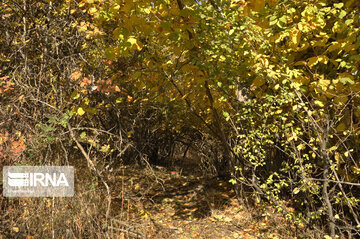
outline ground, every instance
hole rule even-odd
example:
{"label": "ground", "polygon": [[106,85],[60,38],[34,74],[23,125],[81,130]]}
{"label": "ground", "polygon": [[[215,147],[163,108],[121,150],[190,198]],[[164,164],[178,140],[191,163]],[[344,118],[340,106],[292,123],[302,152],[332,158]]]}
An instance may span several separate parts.
{"label": "ground", "polygon": [[[149,238],[235,238],[293,238],[295,234],[295,227],[288,221],[280,215],[275,214],[271,208],[265,211],[255,205],[251,208],[247,208],[240,204],[235,195],[232,185],[226,180],[217,177],[207,178],[197,175],[182,176],[179,172],[168,170],[162,167],[157,167],[142,169],[136,169],[124,167],[115,172],[110,184],[119,190],[113,192],[112,215],[114,226],[120,228],[120,238],[126,238],[139,235]],[[125,215],[127,210],[127,216],[119,216],[119,211]],[[128,203],[127,207],[122,201],[126,199]],[[264,217],[267,212],[271,217]],[[124,220],[128,222],[124,225]]]}

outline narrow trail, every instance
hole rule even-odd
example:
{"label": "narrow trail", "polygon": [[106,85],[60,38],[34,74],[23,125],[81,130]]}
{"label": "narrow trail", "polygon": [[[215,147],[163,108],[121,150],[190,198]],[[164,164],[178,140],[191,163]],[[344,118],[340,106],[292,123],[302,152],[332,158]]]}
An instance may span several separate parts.
{"label": "narrow trail", "polygon": [[146,234],[148,238],[271,238],[290,238],[292,237],[280,236],[291,232],[294,228],[288,225],[285,219],[280,217],[274,217],[269,220],[257,213],[251,212],[239,205],[231,184],[217,177],[207,178],[197,175],[184,176],[175,171],[169,171],[162,167],[155,167],[151,169],[140,169],[126,168],[115,172],[110,185],[117,190],[113,191],[114,200],[112,206],[113,217],[117,218],[116,212],[124,210],[122,202],[121,190],[124,190],[124,198],[129,199],[129,208],[130,218],[138,219],[139,225],[147,225]]}

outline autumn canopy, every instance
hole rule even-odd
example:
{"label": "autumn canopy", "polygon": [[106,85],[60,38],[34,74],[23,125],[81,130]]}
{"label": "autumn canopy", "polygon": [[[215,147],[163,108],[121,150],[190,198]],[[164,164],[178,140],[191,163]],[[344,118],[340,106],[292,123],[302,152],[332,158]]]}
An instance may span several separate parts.
{"label": "autumn canopy", "polygon": [[[107,168],[107,164],[117,162],[140,165],[155,164],[166,165],[174,153],[177,143],[186,152],[194,142],[202,142],[205,146],[215,173],[230,178],[239,199],[253,197],[264,206],[271,205],[297,225],[308,225],[321,228],[330,238],[336,235],[359,235],[360,225],[360,147],[360,78],[360,6],[358,1],[314,0],[301,1],[273,0],[202,0],[116,0],[49,1],[31,1],[27,4],[17,0],[1,2],[0,65],[0,85],[1,117],[7,120],[0,133],[0,156],[9,162],[19,162],[21,156],[30,158],[36,155],[48,155],[47,145],[53,145],[51,153],[60,152],[67,147],[86,155],[87,162],[93,158],[93,166]],[[294,207],[297,211],[287,211],[288,206]]]}

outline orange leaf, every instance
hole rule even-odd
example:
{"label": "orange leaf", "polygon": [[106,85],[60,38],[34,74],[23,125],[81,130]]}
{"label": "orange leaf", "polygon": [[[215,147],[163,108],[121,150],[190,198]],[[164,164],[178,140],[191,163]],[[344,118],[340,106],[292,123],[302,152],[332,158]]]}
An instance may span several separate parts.
{"label": "orange leaf", "polygon": [[82,79],[82,81],[80,85],[82,87],[90,84],[91,82],[91,80],[89,78],[85,77]]}
{"label": "orange leaf", "polygon": [[72,73],[71,78],[71,79],[75,81],[79,79],[81,76],[81,71],[79,70],[75,71],[77,72]]}

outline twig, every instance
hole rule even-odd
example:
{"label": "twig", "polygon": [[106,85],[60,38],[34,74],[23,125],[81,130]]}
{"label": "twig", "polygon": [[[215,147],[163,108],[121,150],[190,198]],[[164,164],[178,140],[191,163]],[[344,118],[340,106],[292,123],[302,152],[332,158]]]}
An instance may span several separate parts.
{"label": "twig", "polygon": [[[81,144],[79,143],[74,134],[73,129],[69,123],[68,122],[68,127],[70,134],[71,137],[75,142],[77,146],[78,147],[85,158],[87,160],[88,164],[92,170],[94,170],[101,180],[105,187],[107,191],[107,195],[108,203],[106,213],[106,220],[108,223],[109,218],[111,202],[111,194],[110,189],[108,185],[103,177],[96,167],[93,161],[90,159],[89,154],[87,154],[85,150]],[[109,238],[108,234],[107,237]]]}

